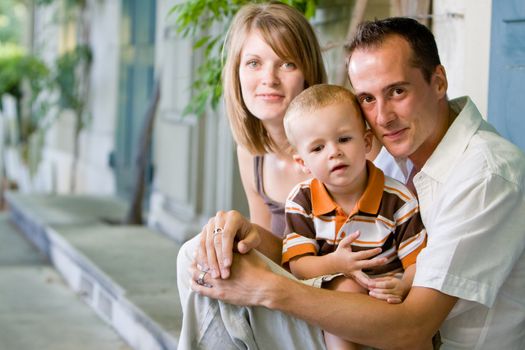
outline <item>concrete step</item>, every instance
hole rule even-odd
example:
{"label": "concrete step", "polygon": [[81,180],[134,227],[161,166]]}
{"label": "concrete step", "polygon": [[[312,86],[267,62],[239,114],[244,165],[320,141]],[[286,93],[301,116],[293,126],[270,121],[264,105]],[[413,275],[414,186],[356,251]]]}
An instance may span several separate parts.
{"label": "concrete step", "polygon": [[122,350],[130,348],[112,328],[101,322],[94,312],[74,293],[70,290],[63,280],[50,265],[46,257],[37,250],[24,237],[8,220],[6,213],[0,213],[0,222],[0,349],[31,350],[35,349],[46,350],[92,350],[96,349],[107,350]]}
{"label": "concrete step", "polygon": [[172,240],[146,227],[138,226],[118,226],[107,224],[107,218],[117,219],[124,216],[125,206],[114,199],[83,196],[61,196],[8,193],[7,198],[12,219],[50,260],[74,291],[80,294],[85,302],[91,306],[101,318],[113,327],[134,349],[176,349],[182,318],[176,283],[176,261],[179,245]]}

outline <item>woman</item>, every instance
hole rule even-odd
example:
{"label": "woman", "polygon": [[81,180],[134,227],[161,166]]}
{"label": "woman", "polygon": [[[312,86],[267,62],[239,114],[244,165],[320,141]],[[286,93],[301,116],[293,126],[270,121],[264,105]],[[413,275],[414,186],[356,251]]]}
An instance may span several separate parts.
{"label": "woman", "polygon": [[197,261],[201,269],[215,277],[228,278],[233,248],[233,240],[235,236],[248,239],[234,248],[242,252],[253,246],[276,262],[281,258],[281,236],[284,230],[284,202],[291,189],[299,182],[306,180],[307,176],[298,168],[289,152],[283,124],[284,115],[290,101],[303,90],[311,85],[325,82],[326,75],[321,56],[321,51],[312,27],[300,12],[285,4],[247,4],[237,13],[228,32],[225,46],[227,55],[223,73],[224,95],[231,128],[237,144],[238,159],[242,182],[247,196],[250,213],[250,221],[236,211],[218,212],[206,225],[200,235],[183,246],[178,258],[178,282],[183,308],[189,291],[187,267],[197,250]]}

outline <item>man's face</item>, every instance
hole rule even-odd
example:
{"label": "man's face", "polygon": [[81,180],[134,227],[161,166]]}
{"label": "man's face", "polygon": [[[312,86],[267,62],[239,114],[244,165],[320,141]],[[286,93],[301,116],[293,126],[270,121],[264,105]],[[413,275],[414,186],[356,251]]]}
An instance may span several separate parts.
{"label": "man's face", "polygon": [[430,83],[425,80],[421,70],[412,66],[410,60],[412,53],[409,43],[400,36],[392,35],[385,40],[380,46],[367,49],[359,49],[354,51],[349,62],[348,71],[349,77],[360,105],[367,120],[379,141],[396,157],[409,157],[419,168],[423,165],[436,147],[444,133],[439,101],[446,97],[446,77],[442,66],[438,66],[432,76]]}

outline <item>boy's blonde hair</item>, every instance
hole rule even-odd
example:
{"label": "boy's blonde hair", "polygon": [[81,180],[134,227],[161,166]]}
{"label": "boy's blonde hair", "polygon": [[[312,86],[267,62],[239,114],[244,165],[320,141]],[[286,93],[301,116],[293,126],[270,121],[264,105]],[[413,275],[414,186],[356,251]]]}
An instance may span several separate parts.
{"label": "boy's blonde hair", "polygon": [[277,146],[271,138],[260,120],[251,114],[244,103],[242,96],[239,75],[240,55],[246,39],[252,31],[257,30],[265,41],[281,59],[292,61],[304,75],[305,83],[305,88],[326,81],[326,74],[322,59],[320,47],[311,25],[301,13],[292,7],[281,3],[270,3],[268,4],[250,4],[243,6],[235,16],[228,32],[225,44],[226,60],[223,72],[223,88],[227,114],[235,141],[253,154],[262,154],[278,150]]}
{"label": "boy's blonde hair", "polygon": [[284,118],[284,124],[286,135],[291,146],[295,147],[295,140],[293,136],[293,129],[301,125],[301,119],[311,112],[332,104],[345,103],[350,102],[358,114],[356,117],[362,121],[363,131],[366,130],[366,122],[365,122],[355,96],[351,91],[341,86],[326,84],[317,84],[303,91],[291,101]]}

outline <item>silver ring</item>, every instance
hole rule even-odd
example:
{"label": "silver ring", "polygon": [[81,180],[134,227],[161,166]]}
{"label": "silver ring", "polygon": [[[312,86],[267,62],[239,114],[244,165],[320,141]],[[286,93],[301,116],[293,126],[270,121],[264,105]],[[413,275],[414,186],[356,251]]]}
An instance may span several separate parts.
{"label": "silver ring", "polygon": [[223,233],[223,229],[220,227],[218,227],[214,229],[213,234],[213,238],[215,238],[215,236]]}
{"label": "silver ring", "polygon": [[202,286],[205,286],[206,284],[204,280],[205,276],[208,272],[209,271],[201,271],[197,280],[196,283]]}

